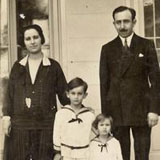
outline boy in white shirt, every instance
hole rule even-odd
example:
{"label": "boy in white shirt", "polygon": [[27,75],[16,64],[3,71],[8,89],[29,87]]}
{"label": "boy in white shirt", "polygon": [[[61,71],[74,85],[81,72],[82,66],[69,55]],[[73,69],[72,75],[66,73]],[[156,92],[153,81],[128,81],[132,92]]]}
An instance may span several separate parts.
{"label": "boy in white shirt", "polygon": [[88,155],[86,154],[88,153],[89,141],[91,131],[92,123],[94,119],[94,114],[92,109],[84,106],[82,103],[84,98],[86,98],[87,94],[87,91],[86,93],[88,87],[87,83],[80,78],[75,78],[69,82],[68,85],[67,95],[70,100],[70,105],[65,106],[56,113],[54,128],[53,138],[54,148],[57,152],[57,153],[54,158],[54,160],[59,160],[63,157],[63,160],[86,160]]}

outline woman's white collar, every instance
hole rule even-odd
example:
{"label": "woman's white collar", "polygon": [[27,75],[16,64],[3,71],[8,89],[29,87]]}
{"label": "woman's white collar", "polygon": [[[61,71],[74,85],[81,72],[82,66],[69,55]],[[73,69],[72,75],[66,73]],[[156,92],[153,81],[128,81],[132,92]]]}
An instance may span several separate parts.
{"label": "woman's white collar", "polygon": [[[51,64],[51,63],[48,57],[47,57],[43,55],[43,58],[42,62],[43,66],[50,66]],[[28,59],[29,55],[26,56],[21,60],[19,62],[21,65],[26,66]]]}

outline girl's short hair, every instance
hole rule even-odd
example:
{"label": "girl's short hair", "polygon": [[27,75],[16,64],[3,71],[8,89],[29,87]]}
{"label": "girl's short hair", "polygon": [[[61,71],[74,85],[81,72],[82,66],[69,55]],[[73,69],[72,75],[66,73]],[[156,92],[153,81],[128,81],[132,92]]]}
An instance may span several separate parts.
{"label": "girl's short hair", "polygon": [[67,84],[67,91],[69,91],[73,89],[74,88],[78,87],[83,86],[84,90],[84,92],[86,92],[88,88],[88,84],[80,78],[78,77],[77,77],[73,79]]}
{"label": "girl's short hair", "polygon": [[36,24],[32,24],[27,26],[26,26],[22,28],[21,37],[20,38],[20,42],[19,42],[22,47],[25,47],[24,38],[25,31],[29,30],[30,29],[34,29],[38,32],[41,39],[41,44],[44,44],[45,42],[45,40],[42,28],[38,25]]}
{"label": "girl's short hair", "polygon": [[111,126],[111,132],[113,128],[113,118],[109,115],[103,114],[99,114],[99,116],[98,114],[93,122],[93,124],[92,124],[95,129],[98,129],[98,124],[100,121],[104,121],[105,119],[109,119]]}

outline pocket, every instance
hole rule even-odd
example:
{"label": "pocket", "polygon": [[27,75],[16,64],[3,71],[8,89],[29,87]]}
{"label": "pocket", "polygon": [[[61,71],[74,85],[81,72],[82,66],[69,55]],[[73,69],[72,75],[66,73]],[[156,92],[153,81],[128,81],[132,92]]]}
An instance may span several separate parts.
{"label": "pocket", "polygon": [[139,63],[137,64],[141,64],[145,65],[146,63],[146,58],[144,57],[136,57],[135,60],[135,62]]}

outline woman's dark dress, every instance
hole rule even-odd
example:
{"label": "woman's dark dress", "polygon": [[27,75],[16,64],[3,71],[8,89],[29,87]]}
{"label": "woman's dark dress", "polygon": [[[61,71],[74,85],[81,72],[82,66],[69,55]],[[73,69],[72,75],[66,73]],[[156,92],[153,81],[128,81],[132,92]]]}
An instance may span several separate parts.
{"label": "woman's dark dress", "polygon": [[[47,58],[48,62],[47,64],[43,64],[43,60],[41,63],[38,71],[36,76],[35,83],[32,85],[27,62],[25,65],[21,64],[17,61],[12,68],[9,80],[8,88],[7,101],[6,105],[3,110],[5,115],[11,117],[11,131],[10,136],[7,140],[7,144],[8,148],[6,160],[26,160],[30,159],[35,160],[52,160],[53,156],[53,143],[52,139],[53,133],[53,127],[54,117],[57,110],[56,95],[57,95],[62,105],[68,104],[68,100],[65,95],[66,85],[66,81],[62,70],[59,64],[55,60]],[[31,105],[27,105],[30,107],[27,107],[26,98],[31,100]]]}

